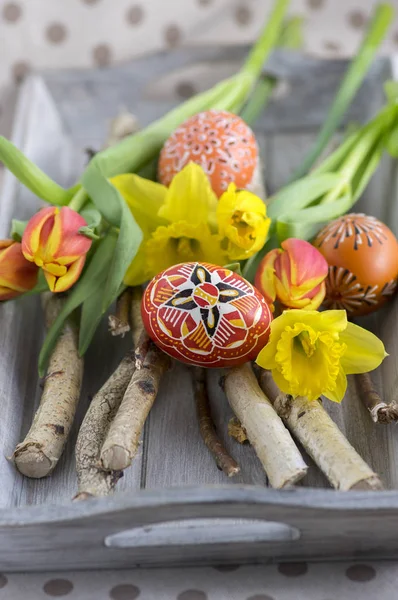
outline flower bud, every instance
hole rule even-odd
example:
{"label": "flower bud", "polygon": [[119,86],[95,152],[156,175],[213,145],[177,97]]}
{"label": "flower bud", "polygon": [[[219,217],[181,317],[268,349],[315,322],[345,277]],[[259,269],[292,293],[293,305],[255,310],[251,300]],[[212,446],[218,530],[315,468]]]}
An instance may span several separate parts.
{"label": "flower bud", "polygon": [[282,243],[282,249],[275,249],[271,251],[264,257],[259,266],[255,278],[255,285],[271,305],[278,299],[284,307],[297,309],[316,310],[321,304],[325,295],[325,279],[328,273],[328,264],[319,251],[307,241],[291,238]]}
{"label": "flower bud", "polygon": [[92,241],[80,233],[79,229],[87,224],[84,218],[78,213],[68,207],[59,208],[52,206],[41,210],[30,219],[22,238],[22,251],[26,259],[42,268],[51,292],[63,292],[67,290],[78,280],[84,265],[87,253],[91,246]]}
{"label": "flower bud", "polygon": [[37,283],[38,270],[36,266],[27,261],[22,254],[21,244],[12,240],[0,240],[0,301],[10,300],[32,289]]}

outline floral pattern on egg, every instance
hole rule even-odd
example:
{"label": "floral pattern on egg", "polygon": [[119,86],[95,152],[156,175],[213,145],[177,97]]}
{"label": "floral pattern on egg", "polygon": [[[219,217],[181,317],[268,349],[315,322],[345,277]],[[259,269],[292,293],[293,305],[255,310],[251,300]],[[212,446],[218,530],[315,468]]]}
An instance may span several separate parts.
{"label": "floral pattern on egg", "polygon": [[249,126],[238,116],[226,111],[208,110],[197,114],[186,121],[175,130],[165,143],[160,154],[158,170],[158,178],[161,183],[167,186],[171,183],[172,178],[190,161],[199,164],[207,175],[214,191],[218,197],[227,190],[229,184],[233,182],[239,188],[248,188],[253,178],[257,164],[258,156],[258,149],[255,137]]}
{"label": "floral pattern on egg", "polygon": [[389,228],[373,216],[368,216],[361,213],[353,213],[344,216],[330,223],[322,229],[314,240],[314,244],[327,260],[329,265],[329,272],[326,282],[326,296],[323,304],[326,309],[345,309],[350,317],[368,314],[378,309],[394,294],[397,288],[398,270],[398,241]]}
{"label": "floral pattern on egg", "polygon": [[272,317],[269,307],[259,292],[249,283],[239,275],[225,268],[203,263],[184,263],[167,269],[155,277],[149,284],[144,295],[142,305],[142,316],[145,328],[152,339],[163,351],[182,362],[207,367],[227,367],[241,364],[255,358],[268,340],[270,325]]}

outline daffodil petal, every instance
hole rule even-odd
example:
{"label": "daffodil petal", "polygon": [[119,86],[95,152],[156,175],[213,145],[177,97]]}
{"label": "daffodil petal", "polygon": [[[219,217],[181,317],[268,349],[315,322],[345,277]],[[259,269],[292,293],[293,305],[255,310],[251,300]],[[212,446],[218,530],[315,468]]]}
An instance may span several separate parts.
{"label": "daffodil petal", "polygon": [[166,187],[158,183],[146,179],[134,174],[120,174],[109,180],[121,194],[134,216],[138,224],[143,231],[152,231],[158,226],[167,223],[158,214],[164,202],[168,191]]}
{"label": "daffodil petal", "polygon": [[327,390],[323,392],[323,395],[330,400],[334,402],[340,403],[343,399],[345,395],[347,387],[347,379],[343,369],[341,367],[339,373],[335,381],[336,387],[332,390]]}
{"label": "daffodil petal", "polygon": [[170,222],[185,221],[190,224],[208,223],[210,218],[211,225],[211,215],[215,216],[217,205],[217,197],[213,191],[209,181],[202,167],[190,161],[178,174],[174,176],[166,195],[165,201],[159,211],[159,215]]}
{"label": "daffodil petal", "polygon": [[348,323],[346,330],[339,334],[340,341],[346,344],[347,348],[341,359],[342,366],[346,374],[354,374],[367,372],[377,368],[388,354],[386,353],[384,345],[380,339],[370,332],[352,323]]}

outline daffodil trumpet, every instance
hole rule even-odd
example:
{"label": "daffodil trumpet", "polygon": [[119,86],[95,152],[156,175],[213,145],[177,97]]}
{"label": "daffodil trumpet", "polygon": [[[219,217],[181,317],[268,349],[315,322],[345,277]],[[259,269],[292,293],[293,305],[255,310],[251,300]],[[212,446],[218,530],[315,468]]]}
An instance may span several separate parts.
{"label": "daffodil trumpet", "polygon": [[[83,375],[83,360],[78,353],[78,330],[72,319],[65,323],[60,337],[54,349],[49,363],[39,407],[36,413],[29,431],[23,441],[17,445],[12,457],[16,467],[23,475],[33,478],[42,478],[48,476],[55,468],[61,456],[68,438],[74,419],[79,400]],[[62,307],[64,299],[48,293],[43,295],[43,305],[47,327],[54,321]]]}
{"label": "daffodil trumpet", "polygon": [[272,487],[279,489],[291,487],[303,478],[307,472],[308,468],[288,431],[267,397],[260,388],[250,364],[246,363],[242,366],[229,369],[222,379],[222,386],[232,409],[247,434],[248,438],[264,468]]}
{"label": "daffodil trumpet", "polygon": [[303,396],[294,397],[282,393],[275,383],[270,371],[258,369],[258,375],[260,387],[269,399],[276,411],[292,434],[300,443],[325,475],[334,488],[342,491],[357,490],[382,490],[383,486],[378,475],[371,469],[351,445],[323,407],[319,399],[311,401]]}

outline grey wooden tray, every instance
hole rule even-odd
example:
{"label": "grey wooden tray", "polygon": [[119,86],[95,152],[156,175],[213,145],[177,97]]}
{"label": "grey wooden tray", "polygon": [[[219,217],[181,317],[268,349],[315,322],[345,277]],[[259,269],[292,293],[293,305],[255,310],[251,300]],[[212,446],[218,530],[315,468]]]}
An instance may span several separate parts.
{"label": "grey wooden tray", "polygon": [[[217,470],[199,435],[189,375],[185,367],[177,364],[167,376],[148,420],[139,454],[112,497],[76,503],[70,502],[76,488],[73,450],[79,425],[91,398],[118,363],[128,343],[109,337],[104,323],[88,353],[80,408],[68,447],[52,477],[33,481],[20,476],[6,459],[27,430],[39,398],[37,357],[44,332],[39,302],[34,297],[0,305],[0,448],[0,569],[19,571],[134,566],[260,562],[301,559],[398,558],[398,430],[393,426],[375,426],[359,402],[351,381],[348,394],[341,407],[328,402],[326,408],[357,450],[381,476],[389,492],[334,492],[307,456],[310,472],[299,489],[281,492],[268,488],[266,476],[253,450],[229,439],[225,427],[232,413],[218,384],[219,372],[212,373],[211,389],[214,415],[220,437],[241,466],[241,475],[230,480]],[[136,113],[144,125],[179,102],[175,90],[181,82],[192,81],[198,91],[236,69],[244,54],[244,48],[196,49],[152,56],[125,66],[101,71],[52,73],[30,77],[20,91],[13,130],[13,142],[62,185],[74,183],[85,160],[84,147],[100,148],[108,122],[123,105]],[[266,69],[284,78],[277,101],[273,101],[255,127],[265,163],[267,188],[272,191],[284,183],[311,143],[347,64],[343,61],[324,62],[281,52],[273,56]],[[391,356],[375,374],[386,401],[397,399],[398,375],[398,299],[367,324],[381,335]],[[360,202],[360,209],[380,217],[398,233],[398,205],[396,193],[396,165],[385,159]],[[382,82],[392,75],[391,61],[382,59],[374,65],[346,120],[366,121],[383,103]],[[5,176],[0,205],[0,238],[7,235],[11,217],[28,218],[39,206],[38,200],[9,174]]]}

